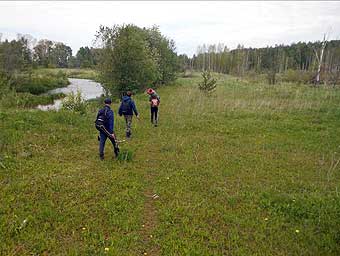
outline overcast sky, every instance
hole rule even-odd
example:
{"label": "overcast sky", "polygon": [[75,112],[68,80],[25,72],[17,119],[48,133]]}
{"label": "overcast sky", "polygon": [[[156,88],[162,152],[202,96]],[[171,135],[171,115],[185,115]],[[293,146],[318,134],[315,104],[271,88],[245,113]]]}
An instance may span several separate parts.
{"label": "overcast sky", "polygon": [[231,50],[239,44],[249,47],[263,47],[282,43],[287,44],[300,41],[312,41],[321,40],[323,33],[330,31],[330,39],[340,39],[340,2],[253,2],[190,1],[186,2],[170,1],[104,2],[73,2],[69,1],[61,2],[9,2],[0,2],[0,31],[4,38],[14,39],[17,33],[29,34],[38,39],[47,39],[63,42],[72,47],[74,55],[81,46],[92,46],[95,33],[100,24],[110,26],[114,24],[132,23],[136,25],[149,27],[155,24],[159,26],[162,33],[175,41],[178,53],[195,54],[198,45],[218,43],[225,43]]}

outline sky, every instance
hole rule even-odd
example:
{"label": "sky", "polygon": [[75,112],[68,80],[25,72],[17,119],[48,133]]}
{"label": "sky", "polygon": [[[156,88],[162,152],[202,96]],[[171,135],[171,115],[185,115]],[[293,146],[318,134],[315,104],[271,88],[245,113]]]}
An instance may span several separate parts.
{"label": "sky", "polygon": [[276,44],[289,44],[300,41],[313,41],[322,40],[324,32],[328,34],[330,39],[340,39],[340,2],[313,1],[291,2],[284,2],[252,1],[248,2],[226,1],[105,1],[27,1],[23,2],[7,1],[0,1],[0,32],[3,38],[14,39],[18,33],[31,35],[38,40],[45,39],[62,42],[71,47],[74,55],[81,46],[93,46],[95,34],[100,25],[111,26],[115,24],[127,24],[132,23],[141,27],[150,27],[154,25],[158,25],[162,34],[175,41],[177,53],[190,55],[195,54],[199,45],[224,43],[229,49],[235,49],[239,43],[245,47],[261,47],[272,46]]}

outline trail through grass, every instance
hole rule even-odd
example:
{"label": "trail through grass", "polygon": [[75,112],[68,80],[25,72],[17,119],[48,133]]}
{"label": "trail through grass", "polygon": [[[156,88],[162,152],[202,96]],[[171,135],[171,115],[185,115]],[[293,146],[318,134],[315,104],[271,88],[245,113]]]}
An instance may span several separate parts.
{"label": "trail through grass", "polygon": [[[340,145],[340,112],[339,107],[340,91],[336,89],[316,88],[286,84],[275,86],[249,84],[221,77],[217,91],[212,97],[204,97],[196,87],[199,78],[178,79],[175,85],[157,90],[161,97],[159,128],[151,126],[146,95],[136,95],[135,100],[142,117],[140,121],[133,119],[133,139],[120,147],[132,153],[132,161],[112,160],[113,153],[110,143],[106,145],[105,161],[99,161],[97,136],[93,123],[96,112],[95,105],[87,115],[64,112],[54,112],[2,110],[0,114],[1,143],[0,192],[0,255],[142,255],[146,253],[150,255],[338,255],[340,251],[339,149]],[[118,104],[114,104],[117,134],[121,139],[124,134],[124,120],[117,115]]]}

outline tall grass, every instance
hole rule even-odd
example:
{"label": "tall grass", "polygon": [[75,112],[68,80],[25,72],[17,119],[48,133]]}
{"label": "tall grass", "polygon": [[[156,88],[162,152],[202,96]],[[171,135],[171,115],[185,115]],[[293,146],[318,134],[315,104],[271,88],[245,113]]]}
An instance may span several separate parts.
{"label": "tall grass", "polygon": [[[121,144],[121,150],[134,156],[128,161],[113,160],[112,146],[108,143],[104,162],[99,160],[97,134],[93,125],[98,105],[93,101],[84,115],[66,111],[55,112],[4,110],[0,111],[0,184],[0,238],[0,254],[119,255],[138,255],[146,252],[150,255],[338,255],[340,251],[339,242],[340,229],[339,180],[340,114],[338,107],[340,93],[338,89],[316,88],[286,84],[272,86],[237,81],[228,77],[220,77],[217,90],[210,98],[203,95],[197,87],[200,77],[178,79],[174,85],[156,90],[161,97],[159,127],[153,127],[150,121],[148,95],[136,95],[135,101],[141,117],[140,121],[133,119],[132,140]],[[119,139],[125,135],[125,120],[117,115],[118,102],[112,105],[115,115],[115,130]],[[150,194],[158,194],[158,199],[151,198]]]}
{"label": "tall grass", "polygon": [[10,82],[10,86],[15,89],[16,92],[21,92],[30,93],[36,95],[41,94],[53,89],[68,86],[69,82],[65,74],[61,72],[58,72],[54,74],[43,74],[45,75],[39,74],[18,74],[12,77]]}
{"label": "tall grass", "polygon": [[70,78],[89,79],[91,80],[98,81],[98,73],[96,70],[90,69],[81,69],[61,68],[55,68],[51,69],[47,68],[36,69],[35,72],[36,74],[45,75],[55,75],[59,73],[61,73],[67,77]]}

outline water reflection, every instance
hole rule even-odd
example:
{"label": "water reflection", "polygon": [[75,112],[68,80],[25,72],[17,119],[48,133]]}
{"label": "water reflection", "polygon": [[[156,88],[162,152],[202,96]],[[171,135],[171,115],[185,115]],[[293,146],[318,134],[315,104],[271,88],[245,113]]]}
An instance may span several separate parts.
{"label": "water reflection", "polygon": [[[101,96],[104,92],[104,90],[100,83],[95,82],[91,80],[83,79],[81,79],[69,78],[70,84],[69,86],[61,88],[59,88],[49,91],[48,93],[52,94],[61,93],[68,94],[72,92],[77,93],[78,90],[80,90],[83,97],[88,100],[89,99],[93,99]],[[58,99],[59,100],[55,100],[53,104],[47,105],[38,105],[37,108],[43,110],[56,110],[60,109],[62,104],[62,100]]]}

